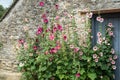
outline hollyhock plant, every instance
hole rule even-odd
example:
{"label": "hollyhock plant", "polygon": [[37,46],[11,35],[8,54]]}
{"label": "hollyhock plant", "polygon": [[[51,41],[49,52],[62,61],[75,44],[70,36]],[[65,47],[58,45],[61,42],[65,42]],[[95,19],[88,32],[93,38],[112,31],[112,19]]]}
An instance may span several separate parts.
{"label": "hollyhock plant", "polygon": [[[113,80],[113,76],[114,72],[117,68],[116,63],[116,61],[118,57],[115,52],[115,51],[112,46],[113,30],[112,24],[107,24],[109,25],[104,26],[105,30],[105,32],[99,31],[95,34],[97,36],[91,35],[92,31],[90,30],[91,26],[91,22],[89,18],[92,18],[92,13],[88,13],[87,16],[87,21],[84,17],[83,20],[85,23],[86,29],[84,30],[88,32],[87,33],[84,38],[78,38],[80,37],[82,32],[78,33],[79,30],[81,30],[76,22],[76,18],[75,15],[71,14],[71,12],[67,11],[62,11],[63,13],[59,13],[59,8],[57,0],[53,1],[48,1],[43,2],[43,1],[39,2],[40,11],[39,15],[41,20],[37,21],[41,21],[36,32],[36,35],[31,38],[27,31],[25,32],[25,36],[19,40],[18,39],[19,44],[19,48],[17,48],[19,54],[18,55],[18,59],[19,63],[23,63],[25,65],[18,66],[18,68],[23,74],[23,80]],[[102,22],[105,20],[101,17],[103,16],[98,16],[97,19],[98,22]],[[91,36],[93,36],[92,40],[94,37],[98,37],[94,40],[95,44],[92,44],[91,40]],[[61,16],[65,12],[66,12],[65,15],[67,16]],[[65,21],[62,21],[63,17],[65,17]],[[98,44],[95,40],[98,39]],[[60,19],[59,15],[62,18]],[[51,5],[46,5],[49,4]],[[111,35],[108,34],[110,33]]]}

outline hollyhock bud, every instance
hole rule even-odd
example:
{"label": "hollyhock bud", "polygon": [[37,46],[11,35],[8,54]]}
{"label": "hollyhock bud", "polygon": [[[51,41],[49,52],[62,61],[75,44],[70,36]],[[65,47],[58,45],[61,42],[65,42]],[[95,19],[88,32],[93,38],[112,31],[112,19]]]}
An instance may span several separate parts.
{"label": "hollyhock bud", "polygon": [[39,6],[43,7],[45,3],[42,1],[40,3],[39,1]]}
{"label": "hollyhock bud", "polygon": [[80,77],[80,73],[76,73],[75,75],[78,79]]}

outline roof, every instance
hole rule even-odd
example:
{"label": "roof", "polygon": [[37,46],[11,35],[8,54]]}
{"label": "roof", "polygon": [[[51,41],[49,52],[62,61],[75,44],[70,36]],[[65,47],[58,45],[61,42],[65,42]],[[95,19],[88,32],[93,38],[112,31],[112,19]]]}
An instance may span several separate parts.
{"label": "roof", "polygon": [[14,1],[10,7],[0,19],[0,22],[8,15],[15,6],[19,0],[14,0]]}

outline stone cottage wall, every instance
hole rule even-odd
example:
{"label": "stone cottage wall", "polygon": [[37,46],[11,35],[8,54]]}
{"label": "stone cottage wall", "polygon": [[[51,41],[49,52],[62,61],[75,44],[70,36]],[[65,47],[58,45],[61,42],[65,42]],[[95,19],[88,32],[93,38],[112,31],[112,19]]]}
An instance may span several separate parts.
{"label": "stone cottage wall", "polygon": [[[20,0],[19,0],[17,4],[15,6],[5,18],[0,23],[0,43],[4,44],[0,50],[0,80],[17,80],[18,77],[19,79],[20,73],[17,72],[17,65],[18,63],[16,58],[17,54],[15,48],[16,43],[17,45],[17,40],[20,38],[24,37],[24,28],[29,27],[29,33],[31,37],[35,36],[35,31],[37,28],[41,23],[41,13],[39,5],[38,7],[38,2],[42,0]],[[95,10],[106,9],[120,8],[120,2],[115,2],[112,0],[96,0],[93,2],[90,1],[92,0],[58,0],[57,4],[59,4],[59,9],[58,13],[59,13],[61,18],[60,23],[64,26],[71,26],[67,24],[69,23],[69,18],[64,18],[66,13],[67,13],[69,17],[73,17],[72,13],[74,12],[74,18],[75,18],[78,29],[80,41],[80,44],[83,45],[87,39],[88,31],[90,31],[89,27],[85,26],[85,24],[84,24],[86,19],[85,14],[80,14],[81,11],[91,10]],[[51,13],[54,8],[53,7],[51,4],[54,4],[51,2],[55,0],[43,0],[48,6],[44,6],[46,7],[46,11],[50,10],[49,13]]]}

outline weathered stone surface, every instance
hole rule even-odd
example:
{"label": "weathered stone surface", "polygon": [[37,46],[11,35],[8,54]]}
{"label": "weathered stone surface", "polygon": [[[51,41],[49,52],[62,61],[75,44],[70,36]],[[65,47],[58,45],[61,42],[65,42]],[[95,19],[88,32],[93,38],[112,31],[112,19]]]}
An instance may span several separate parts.
{"label": "weathered stone surface", "polygon": [[20,80],[21,76],[21,73],[12,72],[8,71],[0,70],[0,80]]}
{"label": "weathered stone surface", "polygon": [[[17,4],[16,5],[6,17],[1,23],[0,21],[0,41],[3,45],[2,49],[0,51],[0,69],[4,70],[6,71],[2,72],[0,70],[0,80],[18,80],[18,77],[16,76],[20,76],[16,73],[13,73],[17,71],[17,69],[16,68],[18,63],[16,58],[17,54],[15,50],[15,44],[16,44],[18,39],[24,37],[24,27],[29,27],[29,33],[31,36],[32,38],[35,34],[35,31],[39,24],[40,26],[42,21],[41,18],[42,10],[41,12],[39,5],[38,7],[38,2],[42,0],[19,0]],[[84,43],[85,43],[88,33],[89,29],[85,26],[84,21],[86,19],[85,15],[80,15],[79,11],[88,9],[89,10],[109,9],[116,8],[120,8],[120,2],[114,2],[111,0],[95,0],[95,2],[91,2],[91,0],[58,0],[57,4],[59,4],[59,8],[58,15],[59,13],[61,18],[60,23],[64,26],[72,26],[67,24],[70,22],[70,17],[74,15],[72,15],[70,15],[74,12],[75,13],[74,16],[76,21],[79,32],[80,43],[81,45]],[[49,5],[44,7],[46,7],[46,11],[50,14],[52,13],[54,9],[52,5],[53,3],[51,2],[55,0],[44,0],[46,5],[47,4]],[[69,17],[65,17],[66,12]],[[54,15],[50,15],[48,16],[52,16]],[[12,72],[9,72],[10,71]]]}

